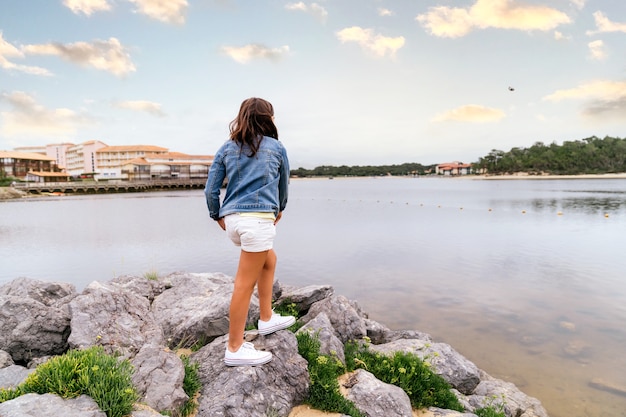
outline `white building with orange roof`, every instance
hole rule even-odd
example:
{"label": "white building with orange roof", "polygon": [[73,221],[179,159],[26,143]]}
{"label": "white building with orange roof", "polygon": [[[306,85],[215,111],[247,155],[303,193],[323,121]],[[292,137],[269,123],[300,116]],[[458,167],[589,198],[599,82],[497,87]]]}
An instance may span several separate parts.
{"label": "white building with orange roof", "polygon": [[121,146],[108,146],[98,150],[96,156],[96,165],[98,168],[98,174],[95,178],[102,179],[127,179],[127,176],[122,175],[122,166],[132,160],[166,154],[170,151],[166,148],[150,145],[123,145]]}
{"label": "white building with orange roof", "polygon": [[79,144],[70,146],[66,150],[65,158],[66,164],[66,172],[72,176],[77,177],[87,174],[92,174],[97,172],[96,153],[99,149],[107,147],[106,143],[96,140],[92,140]]}
{"label": "white building with orange roof", "polygon": [[440,164],[436,166],[436,174],[452,176],[455,175],[467,175],[472,173],[472,164],[465,164],[458,161],[453,162]]}
{"label": "white building with orange roof", "polygon": [[142,158],[138,158],[128,161],[121,166],[121,174],[124,179],[133,180],[166,179],[206,179],[208,176],[208,170],[213,161],[213,156],[207,155],[189,155],[177,152],[168,152],[168,153],[149,156]]}

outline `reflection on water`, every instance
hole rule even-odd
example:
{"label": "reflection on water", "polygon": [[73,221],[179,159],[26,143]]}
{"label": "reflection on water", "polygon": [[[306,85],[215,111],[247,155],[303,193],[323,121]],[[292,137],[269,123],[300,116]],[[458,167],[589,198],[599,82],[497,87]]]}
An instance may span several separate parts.
{"label": "reflection on water", "polygon": [[[293,180],[289,205],[279,225],[276,249],[279,258],[277,277],[288,285],[333,284],[337,293],[358,300],[370,317],[396,329],[418,329],[450,344],[490,374],[514,383],[527,393],[540,399],[552,417],[579,416],[626,416],[626,398],[590,387],[593,377],[626,387],[626,287],[623,231],[626,227],[626,180],[553,180],[479,181],[448,179],[377,179]],[[56,198],[0,203],[0,249],[5,257],[0,270],[0,284],[19,276],[72,282],[80,289],[93,280],[106,280],[121,274],[142,274],[153,269],[162,274],[177,271],[235,273],[238,251],[209,218],[201,190],[177,192]]]}

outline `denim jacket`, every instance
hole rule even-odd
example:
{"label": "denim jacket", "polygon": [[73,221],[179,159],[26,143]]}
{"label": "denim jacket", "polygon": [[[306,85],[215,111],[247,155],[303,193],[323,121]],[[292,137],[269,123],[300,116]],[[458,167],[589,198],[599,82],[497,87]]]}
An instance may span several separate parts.
{"label": "denim jacket", "polygon": [[[210,217],[216,220],[229,214],[241,212],[272,212],[276,215],[286,207],[288,194],[289,164],[286,151],[281,142],[273,138],[264,136],[261,140],[258,151],[254,157],[249,157],[250,151],[246,144],[242,148],[234,140],[229,140],[220,147],[209,170],[206,186],[204,191],[209,211]],[[227,179],[226,191],[224,199],[220,207],[220,191],[225,178]]]}

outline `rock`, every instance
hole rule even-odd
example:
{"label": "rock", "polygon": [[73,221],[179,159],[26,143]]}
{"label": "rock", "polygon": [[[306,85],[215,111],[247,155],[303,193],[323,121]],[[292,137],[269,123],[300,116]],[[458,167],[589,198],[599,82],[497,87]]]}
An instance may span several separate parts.
{"label": "rock", "polygon": [[605,391],[611,393],[623,396],[626,396],[626,386],[622,385],[621,386],[614,383],[608,382],[600,378],[595,378],[590,381],[589,385],[594,388]]}
{"label": "rock", "polygon": [[464,394],[471,394],[480,381],[479,369],[472,362],[465,358],[445,343],[429,343],[422,340],[414,339],[401,339],[381,345],[371,345],[369,350],[390,356],[399,351],[415,354],[423,360],[431,364],[435,373],[441,376],[453,387]]}
{"label": "rock", "polygon": [[296,334],[306,332],[318,338],[320,342],[320,353],[326,355],[335,356],[345,365],[344,345],[335,334],[329,319],[327,315],[323,312],[318,314],[315,318],[298,330]]}
{"label": "rock", "polygon": [[184,364],[176,354],[161,347],[149,345],[144,345],[131,362],[134,368],[134,373],[132,377],[133,384],[141,396],[143,403],[160,412],[166,411],[175,413],[189,398],[183,390],[183,380],[185,376]]}
{"label": "rock", "polygon": [[266,336],[259,336],[254,343],[256,348],[270,351],[274,354],[272,361],[262,366],[254,367],[227,367],[223,361],[227,337],[220,337],[191,355],[191,360],[199,364],[199,372],[202,386],[197,417],[265,417],[269,415],[287,416],[292,408],[302,403],[308,394],[309,384],[309,375],[307,369],[307,362],[297,352],[297,341],[293,333],[285,330]]}
{"label": "rock", "polygon": [[407,394],[400,388],[396,386],[382,382],[369,372],[362,369],[353,372],[342,385],[347,391],[345,396],[348,400],[352,401],[359,410],[368,417],[376,417],[380,416],[391,417],[406,417],[412,415],[412,409],[410,400]]}
{"label": "rock", "polygon": [[416,415],[422,417],[476,417],[476,415],[472,413],[464,413],[452,410],[448,410],[435,407],[429,407],[428,409],[420,411],[422,412]]}
{"label": "rock", "polygon": [[110,281],[110,284],[133,293],[134,294],[145,297],[151,304],[154,298],[162,293],[167,289],[171,287],[171,283],[168,278],[154,280],[136,276],[126,275],[116,277]]}
{"label": "rock", "polygon": [[501,398],[507,416],[524,417],[549,417],[546,411],[538,400],[523,393],[513,384],[494,378],[482,371],[481,372],[481,380],[472,395],[468,396],[469,403],[476,409],[484,407],[494,401],[494,398]]}
{"label": "rock", "polygon": [[66,417],[107,417],[105,412],[101,411],[95,401],[89,397],[84,395],[71,399],[65,399],[53,394],[26,394],[11,400],[0,404],[0,416],[5,417],[57,417],[61,416]]}
{"label": "rock", "polygon": [[68,345],[67,339],[70,333],[70,315],[66,304],[76,295],[72,285],[64,284],[50,283],[23,278],[19,278],[0,287],[0,349],[9,353],[14,361],[25,363],[35,357],[64,353]]}
{"label": "rock", "polygon": [[82,349],[96,345],[103,346],[106,352],[112,354],[120,354],[125,358],[132,358],[145,344],[164,345],[163,334],[150,309],[149,301],[145,298],[114,285],[91,282],[82,293],[70,302],[71,322],[71,334],[68,340],[70,347]]}
{"label": "rock", "polygon": [[328,285],[312,285],[300,288],[283,288],[282,295],[276,302],[276,304],[294,303],[299,312],[307,312],[311,306],[314,303],[330,297],[334,293],[334,289]]}
{"label": "rock", "polygon": [[416,330],[391,330],[382,324],[370,319],[364,319],[365,322],[367,334],[373,344],[382,344],[391,342],[400,339],[418,339],[427,342],[432,342],[432,339],[430,335]]}
{"label": "rock", "polygon": [[325,299],[317,302],[312,305],[307,314],[300,319],[305,324],[314,319],[319,313],[324,312],[328,317],[339,339],[344,343],[349,341],[362,339],[367,333],[365,321],[366,317],[355,302],[352,302],[345,297],[333,295]]}
{"label": "rock", "polygon": [[14,362],[11,357],[9,353],[2,350],[0,350],[0,369],[1,369],[14,364]]}
{"label": "rock", "polygon": [[[229,310],[234,282],[234,278],[218,273],[208,273],[204,274],[175,274],[169,277],[172,287],[156,297],[152,305],[152,310],[168,341],[169,346],[188,347],[199,341],[204,342],[210,341],[217,337],[228,333],[229,323]],[[248,324],[256,324],[259,314],[258,299],[253,295],[248,315]]]}
{"label": "rock", "polygon": [[22,366],[16,365],[10,365],[10,366],[0,369],[0,388],[8,389],[17,387],[20,384],[26,379],[28,375],[34,371],[33,369],[29,369]]}

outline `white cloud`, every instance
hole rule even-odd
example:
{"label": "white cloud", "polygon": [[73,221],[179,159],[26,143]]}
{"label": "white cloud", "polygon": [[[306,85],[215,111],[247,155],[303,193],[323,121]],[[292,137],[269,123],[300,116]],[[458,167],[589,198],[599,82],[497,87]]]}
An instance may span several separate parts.
{"label": "white cloud", "polygon": [[324,7],[317,3],[312,3],[308,5],[303,2],[296,3],[289,3],[284,7],[288,10],[293,11],[300,11],[305,12],[314,16],[319,20],[323,22],[327,19],[328,15],[327,11]]}
{"label": "white cloud", "polygon": [[395,56],[395,52],[405,45],[405,38],[401,36],[397,37],[387,37],[380,34],[376,34],[372,29],[364,29],[358,26],[354,26],[349,28],[345,28],[335,33],[337,37],[342,43],[351,42],[355,42],[361,46],[361,47],[377,56],[382,57],[386,55]]}
{"label": "white cloud", "polygon": [[115,38],[110,38],[108,41],[96,40],[90,43],[86,42],[78,42],[70,44],[53,43],[33,45],[27,45],[21,49],[27,54],[40,55],[51,55],[58,56],[69,61],[83,66],[87,66],[102,70],[107,71],[117,76],[123,76],[136,70],[125,47]]}
{"label": "white cloud", "polygon": [[140,100],[133,101],[125,101],[115,102],[114,106],[121,108],[137,111],[145,112],[157,117],[165,117],[166,115],[161,108],[161,104],[153,102]]}
{"label": "white cloud", "polygon": [[396,14],[392,11],[388,9],[384,8],[378,8],[378,15],[381,16],[391,16]]}
{"label": "white cloud", "polygon": [[278,48],[269,48],[260,44],[250,44],[241,47],[225,46],[221,48],[221,51],[239,63],[245,64],[254,59],[268,59],[274,61],[280,60],[285,55],[289,52],[289,47],[285,45]]}
{"label": "white cloud", "polygon": [[441,6],[429,8],[427,13],[418,15],[416,19],[433,35],[440,37],[447,37],[454,38],[464,36],[473,30],[490,28],[522,30],[526,31],[533,30],[547,31],[555,28],[562,24],[570,23],[571,19],[564,13],[546,6],[531,5],[511,0],[477,0],[474,4],[467,8],[460,8]]}
{"label": "white cloud", "polygon": [[554,31],[554,39],[557,40],[567,40],[571,38],[564,35],[564,34],[559,31]]}
{"label": "white cloud", "polygon": [[70,9],[73,13],[77,14],[82,13],[89,16],[95,12],[102,11],[107,11],[111,9],[111,6],[107,0],[64,0],[63,4]]}
{"label": "white cloud", "polygon": [[597,30],[593,31],[586,31],[587,35],[593,35],[598,33],[617,32],[622,32],[626,33],[626,23],[619,23],[610,21],[603,12],[597,11],[593,14],[596,24]]}
{"label": "white cloud", "polygon": [[9,93],[3,93],[0,99],[7,102],[12,107],[12,111],[1,112],[2,124],[1,130],[3,135],[10,136],[32,135],[51,136],[67,136],[74,133],[79,126],[92,123],[89,118],[66,108],[48,109],[37,103],[33,97],[21,91]]}
{"label": "white cloud", "polygon": [[25,56],[23,52],[19,49],[5,40],[4,40],[2,32],[0,30],[0,68],[21,72],[33,75],[40,75],[47,76],[52,75],[49,71],[41,67],[20,65],[7,58],[24,58]]}
{"label": "white cloud", "polygon": [[478,105],[470,104],[472,105],[466,105],[447,111],[436,116],[433,120],[435,122],[456,121],[478,123],[494,122],[506,117],[505,113],[501,110]]}
{"label": "white cloud", "polygon": [[596,60],[604,60],[607,56],[606,49],[602,40],[597,40],[588,43],[589,50],[591,59]]}
{"label": "white cloud", "polygon": [[571,2],[574,6],[580,10],[582,10],[584,7],[587,0],[571,0]]}
{"label": "white cloud", "polygon": [[181,24],[185,23],[186,15],[188,4],[187,0],[127,0],[139,7],[138,8],[138,12],[154,19],[167,23]]}
{"label": "white cloud", "polygon": [[621,81],[595,80],[570,89],[559,90],[543,98],[544,101],[558,102],[562,100],[584,100],[585,104],[581,114],[590,117],[610,117],[619,120],[623,120],[624,114],[626,114],[626,82]]}

